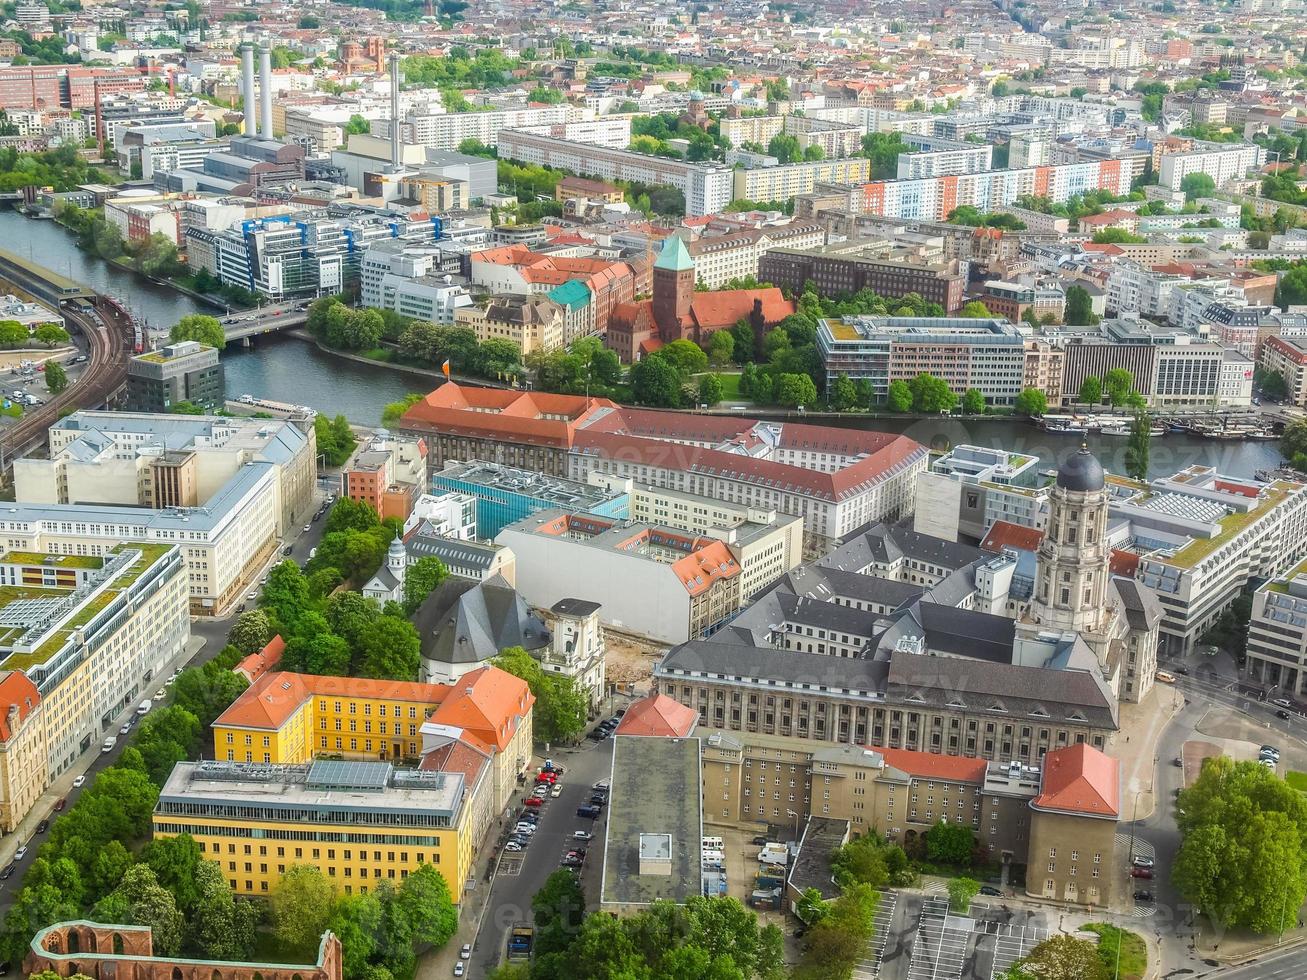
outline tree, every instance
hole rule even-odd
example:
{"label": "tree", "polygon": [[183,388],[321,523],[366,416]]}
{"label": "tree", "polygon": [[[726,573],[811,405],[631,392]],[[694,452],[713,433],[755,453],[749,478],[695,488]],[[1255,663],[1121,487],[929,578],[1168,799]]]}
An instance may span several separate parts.
{"label": "tree", "polygon": [[962,409],[965,414],[976,415],[983,414],[986,409],[986,403],[983,394],[978,390],[974,388],[969,388],[964,392],[962,400]]}
{"label": "tree", "polygon": [[358,114],[352,114],[347,123],[345,130],[346,134],[352,135],[357,134],[366,134],[370,133],[370,122],[365,118]]}
{"label": "tree", "polygon": [[268,899],[273,930],[278,940],[289,950],[300,952],[315,948],[331,917],[335,895],[334,888],[320,868],[310,865],[290,865]]}
{"label": "tree", "polygon": [[1148,476],[1151,433],[1151,419],[1147,413],[1142,411],[1136,413],[1131,425],[1130,433],[1125,455],[1125,466],[1127,474],[1136,480],[1145,481]]}
{"label": "tree", "polygon": [[1125,404],[1133,384],[1133,375],[1129,370],[1122,368],[1111,368],[1103,375],[1102,386],[1112,406],[1119,407]]}
{"label": "tree", "polygon": [[537,957],[565,953],[579,930],[585,918],[585,897],[579,881],[569,870],[561,869],[552,873],[532,899],[532,907],[535,932],[533,949]]}
{"label": "tree", "polygon": [[225,347],[226,339],[222,324],[215,317],[203,314],[189,314],[181,318],[170,330],[169,339],[173,342],[194,340],[211,347],[221,350]]}
{"label": "tree", "polygon": [[1172,879],[1182,895],[1224,928],[1241,927],[1260,933],[1278,932],[1292,923],[1307,894],[1307,798],[1256,762],[1236,762],[1226,756],[1206,760],[1197,781],[1179,794],[1176,813],[1182,841],[1172,869]]}
{"label": "tree", "polygon": [[926,834],[927,855],[930,860],[948,864],[963,865],[971,863],[975,846],[974,836],[970,828],[962,824],[939,820]]}
{"label": "tree", "polygon": [[721,376],[714,374],[705,374],[700,379],[698,389],[698,403],[711,407],[716,405],[721,401],[723,394],[723,386]]}
{"label": "tree", "polygon": [[817,393],[815,385],[811,377],[806,374],[797,374],[787,373],[778,375],[776,382],[775,402],[786,407],[813,406],[817,399]]}
{"label": "tree", "polygon": [[173,704],[187,711],[198,719],[202,731],[207,731],[212,723],[248,686],[248,681],[215,659],[199,668],[186,668],[178,677],[172,688]]}
{"label": "tree", "polygon": [[0,346],[11,348],[26,347],[30,340],[30,335],[26,327],[14,320],[0,320]]}
{"label": "tree", "polygon": [[1103,396],[1101,380],[1095,376],[1088,376],[1083,380],[1076,400],[1083,405],[1096,406],[1101,404]]}
{"label": "tree", "polygon": [[1014,411],[1019,414],[1036,417],[1045,413],[1047,409],[1047,397],[1042,390],[1034,388],[1025,388],[1017,397],[1014,404]]}
{"label": "tree", "polygon": [[1091,240],[1095,244],[1139,244],[1147,242],[1147,238],[1130,232],[1125,229],[1117,227],[1109,227],[1094,233]]}
{"label": "tree", "polygon": [[735,340],[732,330],[717,330],[709,337],[708,361],[715,366],[721,367],[731,362],[733,358],[735,347]]}
{"label": "tree", "polygon": [[744,364],[751,363],[754,356],[755,338],[753,327],[746,318],[742,318],[729,330],[733,341],[732,359],[738,364]]}
{"label": "tree", "polygon": [[951,411],[957,403],[957,395],[948,386],[944,380],[926,373],[920,373],[908,385],[912,395],[912,407],[917,412],[934,413]]}
{"label": "tree", "polygon": [[382,425],[388,428],[393,428],[398,424],[402,416],[414,405],[423,400],[424,396],[417,393],[409,393],[399,401],[389,403],[384,407],[382,415]]}
{"label": "tree", "polygon": [[246,611],[240,615],[228,635],[228,643],[234,646],[245,656],[263,649],[273,637],[274,633],[266,612],[261,609]]}
{"label": "tree", "polygon": [[825,159],[825,152],[819,144],[811,144],[803,150],[803,160],[816,162]]}
{"label": "tree", "polygon": [[967,877],[960,877],[949,880],[947,888],[952,911],[965,915],[968,911],[972,900],[979,893],[980,883],[971,878]]}
{"label": "tree", "polygon": [[536,700],[534,711],[535,739],[539,741],[554,743],[575,740],[584,730],[588,705],[585,696],[572,678],[545,673],[540,664],[521,647],[511,647],[504,650],[491,662],[497,667],[525,681]]}
{"label": "tree", "polygon": [[1003,980],[1109,980],[1110,973],[1099,957],[1097,948],[1093,942],[1068,935],[1055,935],[1037,945],[1025,958],[1019,961],[1002,976]]}
{"label": "tree", "polygon": [[1208,174],[1201,172],[1193,172],[1182,178],[1180,189],[1186,194],[1186,200],[1191,202],[1201,197],[1210,197],[1216,190],[1215,180]]}
{"label": "tree", "polygon": [[63,328],[53,323],[45,323],[36,327],[33,336],[39,341],[51,347],[69,342],[69,333]]}
{"label": "tree", "polygon": [[1296,419],[1285,426],[1279,444],[1281,454],[1296,469],[1307,472],[1307,419]]}
{"label": "tree", "polygon": [[649,356],[637,362],[631,370],[632,393],[637,403],[662,407],[678,407],[681,403],[681,374],[673,362],[665,357]]}
{"label": "tree", "polygon": [[189,956],[213,960],[249,961],[254,952],[260,915],[258,908],[250,902],[235,899],[216,862],[201,861],[195,871],[196,898],[192,913],[188,916],[184,946]]}
{"label": "tree", "polygon": [[417,681],[420,656],[420,639],[413,625],[404,619],[383,615],[377,619],[368,632],[361,638],[353,668],[356,676],[371,678],[411,681]]}
{"label": "tree", "polygon": [[829,913],[810,929],[801,961],[793,974],[794,980],[825,980],[832,977],[848,978],[865,954],[866,945],[874,930],[874,921],[878,900],[877,892],[868,885],[855,885],[845,889],[839,898],[830,904]]}
{"label": "tree", "polygon": [[1086,289],[1078,285],[1072,285],[1066,288],[1065,299],[1064,320],[1069,325],[1092,325],[1097,322],[1097,316],[1092,309],[1092,298]]}
{"label": "tree", "polygon": [[832,407],[839,411],[847,411],[855,407],[858,403],[858,394],[854,382],[845,374],[841,373],[831,382],[829,396]]}
{"label": "tree", "polygon": [[175,956],[180,952],[183,927],[183,917],[172,894],[160,884],[153,870],[145,864],[138,864],[127,870],[117,888],[97,904],[92,914],[98,921],[149,926],[151,930],[153,949],[156,955]]}
{"label": "tree", "polygon": [[888,877],[884,851],[878,839],[871,835],[865,835],[851,840],[837,849],[831,856],[832,877],[842,888],[857,884],[866,884],[878,888],[887,883]]}
{"label": "tree", "polygon": [[1265,398],[1276,401],[1283,401],[1288,395],[1287,384],[1283,375],[1277,371],[1259,368],[1255,369],[1254,387]]}
{"label": "tree", "polygon": [[328,928],[341,940],[344,976],[351,979],[371,976],[375,968],[372,963],[377,947],[377,936],[381,928],[382,910],[377,894],[343,895],[336,905],[328,922]]}
{"label": "tree", "polygon": [[171,837],[156,837],[145,844],[141,852],[141,861],[153,871],[159,883],[172,894],[180,911],[185,915],[189,915],[199,897],[199,892],[196,878],[198,869],[204,862],[199,845],[189,834],[181,834]]}
{"label": "tree", "polygon": [[198,718],[185,709],[174,705],[152,711],[141,723],[134,744],[142,759],[146,772],[152,783],[161,787],[177,762],[183,761],[197,754],[201,731]]}
{"label": "tree", "polygon": [[779,133],[772,137],[768,144],[767,151],[768,155],[775,157],[782,164],[787,164],[803,160],[803,151],[797,137],[784,133]]}
{"label": "tree", "polygon": [[66,371],[59,363],[47,362],[44,374],[47,389],[53,394],[58,394],[67,388],[69,381]]}
{"label": "tree", "polygon": [[413,945],[422,948],[440,947],[453,936],[458,924],[458,914],[444,876],[431,865],[423,865],[404,878],[393,900],[396,915],[403,920]]}
{"label": "tree", "polygon": [[661,347],[653,356],[667,360],[675,366],[683,378],[704,371],[708,365],[708,357],[698,345],[687,339],[677,339]]}
{"label": "tree", "polygon": [[405,573],[403,605],[405,615],[412,615],[421,605],[430,594],[434,592],[448,576],[448,570],[441,560],[433,556],[426,556],[407,566]]}
{"label": "tree", "polygon": [[815,925],[827,916],[830,910],[828,905],[817,888],[813,887],[804,890],[795,908],[795,915],[807,926]]}
{"label": "tree", "polygon": [[969,318],[989,318],[994,316],[982,302],[974,300],[963,305],[956,315],[960,317]]}
{"label": "tree", "polygon": [[899,379],[890,383],[888,387],[887,404],[892,411],[903,413],[913,410],[913,394],[908,382]]}

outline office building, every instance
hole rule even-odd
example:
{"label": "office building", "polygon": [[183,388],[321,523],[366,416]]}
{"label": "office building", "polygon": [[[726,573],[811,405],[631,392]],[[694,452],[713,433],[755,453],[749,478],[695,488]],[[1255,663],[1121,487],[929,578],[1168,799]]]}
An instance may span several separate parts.
{"label": "office building", "polygon": [[819,320],[817,346],[825,368],[828,386],[839,375],[870,382],[875,400],[884,401],[891,383],[897,380],[910,381],[925,372],[941,378],[959,395],[969,389],[978,389],[990,405],[1011,405],[1024,386],[1025,352],[1023,336],[1009,321],[998,319],[855,316]]}
{"label": "office building", "polygon": [[493,339],[506,340],[518,347],[523,356],[539,352],[547,352],[565,346],[567,342],[565,307],[555,302],[545,295],[510,295],[492,296],[484,307],[474,305],[457,311],[456,322],[473,330],[478,341]]}
{"label": "office building", "polygon": [[1017,323],[1027,318],[1027,314],[1033,315],[1037,321],[1056,323],[1063,319],[1065,303],[1065,292],[1058,281],[1028,284],[993,280],[984,282],[984,292],[980,299],[992,315]]}
{"label": "office building", "polygon": [[447,462],[444,467],[431,473],[430,482],[433,489],[472,496],[476,501],[475,536],[484,539],[494,539],[504,527],[540,511],[556,509],[569,513],[586,513],[601,517],[624,519],[632,515],[630,508],[631,482],[593,477],[587,482],[570,480],[566,478],[479,460],[468,462]]}
{"label": "office building", "polygon": [[1247,640],[1245,673],[1252,680],[1275,692],[1277,697],[1301,700],[1307,692],[1307,563],[1299,563],[1293,568],[1258,587],[1254,594]]}
{"label": "office building", "polygon": [[913,527],[917,532],[950,541],[981,541],[999,521],[1038,530],[1044,529],[1048,514],[1048,491],[1038,473],[1038,457],[999,449],[970,445],[958,445],[934,460],[929,470],[919,475]]}
{"label": "office building", "polygon": [[193,614],[223,613],[235,603],[279,544],[279,537],[306,520],[315,507],[316,439],[309,423],[250,419],[79,412],[56,423],[49,431],[49,459],[24,458],[14,462],[17,503],[7,519],[10,547],[100,557],[125,541],[182,542]]}
{"label": "office building", "polygon": [[186,563],[181,548],[171,543],[119,545],[96,556],[15,549],[11,530],[10,549],[0,556],[0,583],[4,589],[0,647],[0,827],[12,833],[52,782],[104,736],[116,734],[117,715],[139,700],[184,650],[189,631]]}
{"label": "office building", "polygon": [[[602,598],[604,621],[616,628],[665,643],[675,643],[710,634],[739,609],[741,566],[724,542],[663,527],[554,511],[543,511],[502,529],[495,541],[511,548],[517,559],[517,589],[529,604],[546,609],[565,598]],[[612,582],[623,582],[622,590],[612,590]]]}
{"label": "office building", "polygon": [[893,260],[849,251],[847,246],[832,246],[825,248],[770,248],[759,258],[759,280],[793,290],[801,290],[806,282],[812,281],[822,295],[847,295],[867,288],[886,298],[897,298],[915,292],[928,302],[938,303],[946,313],[960,308],[964,301],[968,274],[955,263],[917,263]]}
{"label": "office building", "polygon": [[725,234],[701,237],[687,246],[695,267],[697,285],[715,290],[730,281],[758,276],[760,260],[770,250],[781,247],[799,249],[819,247],[823,245],[826,237],[823,225],[816,221],[808,220],[760,229],[745,229]]}
{"label": "office building", "polygon": [[407,317],[440,324],[451,324],[458,310],[473,306],[473,301],[465,286],[440,268],[444,253],[438,244],[386,239],[373,241],[363,256],[360,267],[361,303],[367,307],[389,309]]}
{"label": "office building", "polygon": [[215,150],[205,155],[199,167],[178,167],[165,173],[156,175],[156,185],[170,192],[183,193],[205,192],[222,195],[251,196],[258,190],[283,187],[303,181],[306,175],[304,147],[273,140],[248,135],[231,137],[226,150]]}
{"label": "office building", "polygon": [[1286,401],[1292,405],[1307,406],[1307,337],[1271,336],[1263,341],[1258,365],[1265,371],[1278,373],[1285,380],[1287,391]]}
{"label": "office building", "polygon": [[383,520],[394,517],[406,522],[423,487],[426,474],[426,449],[421,440],[406,440],[388,436],[376,439],[355,455],[343,475],[343,495],[371,507]]}
{"label": "office building", "polygon": [[191,340],[170,344],[157,350],[133,356],[128,363],[127,386],[125,409],[130,412],[169,414],[179,402],[186,402],[208,411],[224,408],[225,402],[224,374],[217,349]]}
{"label": "office building", "polygon": [[[506,464],[584,482],[591,472],[801,517],[810,539],[834,540],[871,521],[902,518],[912,511],[916,473],[926,467],[926,448],[908,438],[884,433],[711,416],[685,416],[620,407],[602,398],[464,387],[447,382],[408,410],[398,428],[426,438],[433,471],[451,460],[503,459]],[[756,447],[748,457],[732,450],[742,441]]]}

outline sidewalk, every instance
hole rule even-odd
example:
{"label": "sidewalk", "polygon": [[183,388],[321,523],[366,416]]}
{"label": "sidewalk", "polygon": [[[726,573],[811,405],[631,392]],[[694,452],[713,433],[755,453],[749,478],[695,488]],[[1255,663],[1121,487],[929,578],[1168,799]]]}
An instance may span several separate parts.
{"label": "sidewalk", "polygon": [[461,946],[474,943],[490,900],[500,853],[493,845],[493,838],[500,828],[497,822],[487,830],[487,843],[482,846],[483,853],[477,856],[473,866],[477,888],[465,895],[459,910],[459,924],[455,933],[446,944],[439,948],[427,951],[419,956],[415,973],[415,980],[451,976],[454,964],[458,961]]}
{"label": "sidewalk", "polygon": [[[28,858],[32,857],[34,846],[44,842],[33,838],[37,827],[42,820],[52,817],[54,804],[74,791],[73,782],[77,776],[86,773],[101,755],[101,741],[92,740],[91,746],[75,760],[73,764],[49,784],[14,831],[0,840],[0,867],[8,867],[21,844],[29,845]],[[138,700],[134,699],[114,720],[102,735],[117,734],[125,720],[133,718],[140,701],[152,696],[154,691],[146,689],[168,677],[175,668],[183,666],[193,658],[205,644],[205,639],[191,636],[180,655],[162,668],[158,676],[143,688]],[[21,868],[14,878],[0,884],[0,889],[7,885],[16,890],[21,877]],[[122,742],[113,752],[114,759],[121,753],[123,746]],[[92,781],[88,775],[87,786]]]}
{"label": "sidewalk", "polygon": [[1160,738],[1169,723],[1184,707],[1184,698],[1180,691],[1169,685],[1157,684],[1142,704],[1122,703],[1120,710],[1120,727],[1108,753],[1120,760],[1122,771],[1122,785],[1136,796],[1136,809],[1132,808],[1131,817],[1140,820],[1148,819],[1155,811],[1157,803],[1153,790],[1159,761],[1157,757]]}

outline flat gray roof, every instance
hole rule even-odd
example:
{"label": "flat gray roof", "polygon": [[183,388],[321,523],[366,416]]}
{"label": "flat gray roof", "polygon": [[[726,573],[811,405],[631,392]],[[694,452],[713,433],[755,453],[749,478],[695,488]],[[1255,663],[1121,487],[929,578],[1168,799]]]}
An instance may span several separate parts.
{"label": "flat gray roof", "polygon": [[[671,739],[657,737],[619,736],[615,737],[601,895],[601,904],[647,904],[660,899],[680,903],[702,893],[702,815],[700,773],[700,741],[696,738]],[[646,853],[657,834],[669,837],[670,874],[640,874],[642,839]]]}

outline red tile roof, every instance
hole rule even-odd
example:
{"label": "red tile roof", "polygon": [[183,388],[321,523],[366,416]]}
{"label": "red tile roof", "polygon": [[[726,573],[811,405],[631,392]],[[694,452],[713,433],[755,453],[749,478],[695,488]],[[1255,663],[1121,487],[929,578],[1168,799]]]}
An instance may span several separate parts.
{"label": "red tile roof", "polygon": [[986,760],[971,757],[942,755],[920,751],[869,746],[871,750],[882,755],[887,764],[914,777],[979,785],[983,785],[987,768]]}
{"label": "red tile roof", "polygon": [[1043,537],[1043,531],[1009,522],[1000,520],[993,524],[981,545],[982,549],[995,552],[999,552],[1005,547],[1021,551],[1033,552],[1037,550]]}
{"label": "red tile roof", "polygon": [[430,717],[433,722],[464,729],[500,750],[504,750],[535,701],[525,681],[495,667],[487,666],[467,673],[455,684]]}
{"label": "red tile roof", "polygon": [[621,735],[663,737],[687,737],[693,732],[699,713],[662,693],[656,693],[632,704],[627,710],[614,734]]}
{"label": "red tile roof", "polygon": [[729,290],[694,294],[691,300],[691,316],[702,329],[718,329],[732,326],[742,318],[747,318],[753,310],[755,299],[761,299],[764,321],[769,324],[779,322],[796,311],[795,302],[785,299],[779,288]]}
{"label": "red tile roof", "polygon": [[1095,816],[1120,817],[1120,766],[1117,760],[1085,744],[1080,744],[1048,752],[1044,759],[1040,794],[1032,801],[1032,807]]}
{"label": "red tile roof", "polygon": [[18,721],[20,725],[38,705],[40,701],[40,694],[33,682],[23,672],[14,670],[0,675],[0,742],[7,742],[15,735],[10,726],[11,715],[16,708]]}
{"label": "red tile roof", "polygon": [[260,650],[243,658],[236,666],[233,672],[243,675],[248,681],[252,682],[271,669],[275,669],[280,662],[285,648],[285,643],[280,635],[276,635]]}
{"label": "red tile roof", "polygon": [[1110,557],[1109,569],[1111,574],[1124,576],[1132,578],[1135,576],[1141,557],[1135,553],[1120,549],[1112,549]]}

